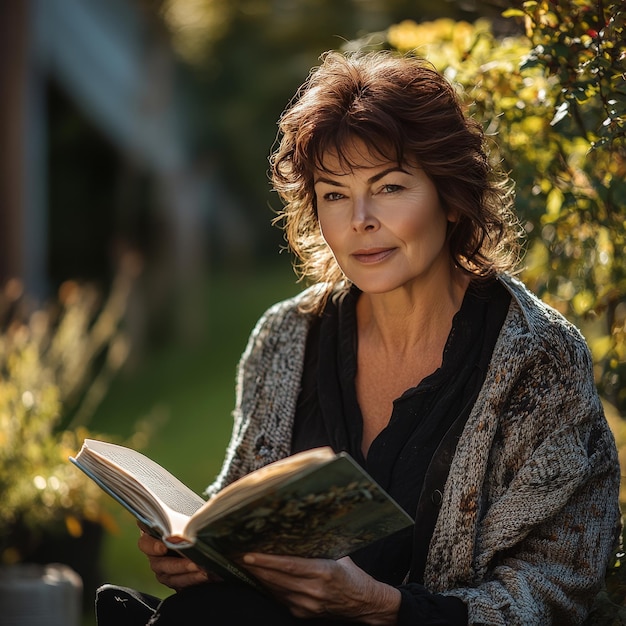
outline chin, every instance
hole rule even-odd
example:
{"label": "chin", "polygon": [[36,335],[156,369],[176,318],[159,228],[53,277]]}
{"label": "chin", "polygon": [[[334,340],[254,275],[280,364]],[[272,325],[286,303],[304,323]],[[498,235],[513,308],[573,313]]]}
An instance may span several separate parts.
{"label": "chin", "polygon": [[344,274],[350,282],[357,286],[364,293],[374,295],[379,295],[393,292],[409,286],[424,276],[425,272],[417,271],[412,271],[407,268],[402,271],[398,271],[398,268],[393,268],[387,267],[385,272],[383,268],[372,268],[368,271],[358,271],[346,272],[344,269]]}
{"label": "chin", "polygon": [[393,292],[403,287],[406,283],[381,281],[355,280],[350,281],[357,286],[361,292],[371,295],[379,295]]}

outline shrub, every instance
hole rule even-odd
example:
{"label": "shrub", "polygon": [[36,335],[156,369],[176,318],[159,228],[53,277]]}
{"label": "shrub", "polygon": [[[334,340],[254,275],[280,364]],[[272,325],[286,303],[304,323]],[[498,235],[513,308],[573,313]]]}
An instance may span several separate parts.
{"label": "shrub", "polygon": [[[626,6],[622,0],[595,2],[588,0],[542,0],[521,3],[503,14],[521,24],[505,36],[495,36],[491,21],[479,20],[473,24],[442,19],[426,23],[405,21],[355,42],[348,42],[347,47],[383,47],[425,57],[459,87],[471,114],[482,120],[488,137],[498,136],[490,152],[494,162],[509,170],[517,188],[516,207],[527,233],[527,254],[522,276],[531,289],[581,327],[593,353],[597,385],[606,403],[609,420],[623,458],[626,453],[626,288],[626,224],[623,209],[626,204]],[[608,568],[605,590],[599,594],[588,623],[609,625],[626,624],[626,561],[620,547]],[[622,508],[626,511],[626,495],[622,489]]]}
{"label": "shrub", "polygon": [[[112,518],[102,504],[103,491],[68,462],[68,457],[76,452],[85,437],[93,436],[85,425],[89,416],[103,395],[112,376],[120,369],[128,354],[129,342],[122,325],[133,274],[131,265],[122,270],[105,302],[93,286],[69,282],[62,285],[57,298],[46,306],[33,307],[17,281],[9,281],[0,293],[0,489],[3,498],[0,507],[0,564],[27,561],[38,546],[42,536],[59,535],[80,536],[87,521],[111,528]],[[145,435],[146,425],[140,424],[136,436]]]}

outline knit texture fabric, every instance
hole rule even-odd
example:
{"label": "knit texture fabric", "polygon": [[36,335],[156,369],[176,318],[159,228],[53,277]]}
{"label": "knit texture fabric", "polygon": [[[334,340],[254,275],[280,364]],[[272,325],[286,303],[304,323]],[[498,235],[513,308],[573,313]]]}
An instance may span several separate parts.
{"label": "knit texture fabric", "polygon": [[[578,329],[528,291],[520,281],[504,275],[500,279],[513,296],[509,312],[500,333],[484,383],[458,443],[450,469],[426,564],[425,583],[429,590],[456,596],[467,604],[469,623],[499,626],[544,626],[582,623],[599,588],[619,533],[619,465],[613,435],[608,427],[594,382],[590,352]],[[312,317],[297,312],[300,295],[271,307],[257,323],[238,367],[236,404],[232,436],[221,473],[206,492],[210,495],[246,473],[289,454],[295,409],[300,387],[306,338]]]}

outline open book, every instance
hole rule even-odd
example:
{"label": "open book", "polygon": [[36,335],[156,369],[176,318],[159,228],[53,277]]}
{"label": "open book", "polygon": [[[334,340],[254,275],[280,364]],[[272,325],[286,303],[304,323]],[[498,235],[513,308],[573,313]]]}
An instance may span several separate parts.
{"label": "open book", "polygon": [[335,454],[328,446],[302,452],[270,464],[245,476],[229,485],[206,501],[158,464],[144,455],[126,447],[93,439],[86,439],[79,453],[69,459],[136,517],[144,528],[171,548],[225,578],[238,579],[258,587],[252,576],[236,563],[237,557],[247,552],[254,552],[337,559],[375,541],[412,525],[412,518],[346,453]]}

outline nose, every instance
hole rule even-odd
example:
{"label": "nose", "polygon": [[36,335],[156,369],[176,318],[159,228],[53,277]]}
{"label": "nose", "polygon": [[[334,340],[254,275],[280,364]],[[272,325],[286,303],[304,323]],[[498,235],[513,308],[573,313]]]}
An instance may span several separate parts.
{"label": "nose", "polygon": [[355,198],[353,207],[352,218],[352,227],[355,232],[363,232],[376,230],[379,226],[379,223],[375,213],[373,200],[369,197],[361,197]]}

